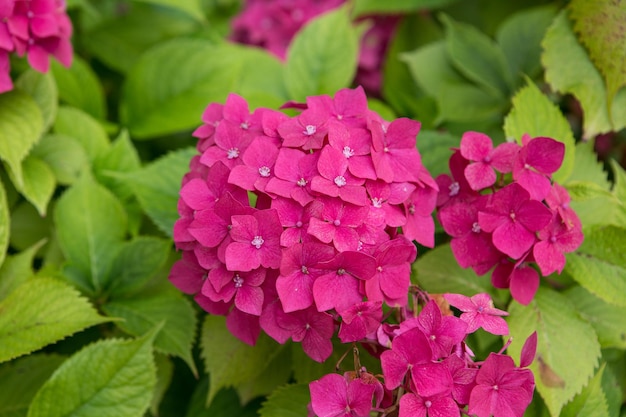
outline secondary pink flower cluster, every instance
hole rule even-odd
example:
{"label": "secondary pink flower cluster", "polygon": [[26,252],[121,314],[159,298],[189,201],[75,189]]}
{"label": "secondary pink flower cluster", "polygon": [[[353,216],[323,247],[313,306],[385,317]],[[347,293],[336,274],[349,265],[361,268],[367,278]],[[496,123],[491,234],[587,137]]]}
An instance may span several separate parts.
{"label": "secondary pink flower cluster", "polygon": [[434,245],[434,222],[431,215],[437,199],[437,184],[423,166],[415,145],[420,123],[403,118],[388,122],[369,110],[363,88],[341,90],[332,98],[328,96],[309,97],[304,105],[289,105],[304,109],[292,118],[276,110],[258,109],[251,114],[244,99],[231,94],[224,104],[210,104],[203,115],[204,125],[196,130],[200,155],[194,157],[184,178],[178,207],[181,218],[175,223],[174,240],[183,258],[172,267],[170,279],[181,291],[196,295],[195,300],[209,313],[227,315],[227,326],[234,335],[250,344],[254,344],[262,329],[281,344],[290,339],[302,343],[304,351],[316,361],[324,361],[332,352],[331,338],[341,317],[340,339],[345,342],[360,340],[380,326],[383,302],[391,306],[405,306],[408,301],[411,262],[415,261],[416,249],[413,240],[430,247]]}
{"label": "secondary pink flower cluster", "polygon": [[[336,8],[345,3],[345,0],[247,0],[241,13],[232,20],[232,38],[235,42],[263,47],[281,59],[285,58],[287,49],[292,39],[306,23],[323,13]],[[361,85],[369,92],[376,93],[380,91],[382,79],[381,70],[382,63],[389,43],[394,33],[399,19],[394,16],[374,16],[369,18],[373,24],[364,34],[361,43],[358,72],[356,78],[356,82]]]}
{"label": "secondary pink flower cluster", "polygon": [[481,417],[521,417],[531,401],[535,385],[533,374],[526,368],[534,359],[537,339],[535,333],[528,339],[523,348],[519,367],[515,366],[512,357],[500,353],[490,353],[484,362],[475,362],[472,358],[473,354],[465,342],[466,337],[481,327],[494,334],[501,335],[508,333],[508,328],[501,316],[508,314],[493,307],[491,300],[487,294],[479,294],[471,298],[456,294],[444,294],[445,300],[462,311],[461,316],[444,315],[435,301],[428,301],[419,314],[378,332],[378,343],[389,348],[380,355],[384,383],[358,364],[356,372],[348,372],[344,375],[330,374],[310,383],[312,413],[320,417],[340,416],[369,417],[373,411],[383,415],[398,415],[402,417],[424,417],[428,416],[455,417],[466,415]]}
{"label": "secondary pink flower cluster", "polygon": [[9,57],[10,53],[15,53],[20,57],[26,55],[30,66],[40,72],[47,72],[49,68],[49,55],[52,55],[68,68],[71,64],[73,50],[70,40],[72,32],[72,24],[65,11],[65,0],[1,0],[0,5],[0,93],[9,91],[14,87],[10,75],[10,66]]}
{"label": "secondary pink flower cluster", "polygon": [[565,264],[565,253],[573,251],[581,245],[583,238],[580,221],[569,205],[570,198],[566,189],[551,180],[551,175],[560,168],[564,155],[564,145],[551,138],[544,137],[530,138],[527,134],[523,137],[521,146],[515,143],[503,143],[494,148],[490,137],[476,132],[468,132],[463,135],[460,146],[452,155],[449,163],[451,175],[441,175],[437,179],[440,189],[438,200],[438,217],[446,233],[452,237],[451,248],[459,264],[465,268],[471,267],[480,276],[495,268],[492,273],[492,284],[498,288],[509,288],[514,299],[523,304],[529,304],[539,285],[539,272],[529,265],[536,264],[543,276],[562,271]]}

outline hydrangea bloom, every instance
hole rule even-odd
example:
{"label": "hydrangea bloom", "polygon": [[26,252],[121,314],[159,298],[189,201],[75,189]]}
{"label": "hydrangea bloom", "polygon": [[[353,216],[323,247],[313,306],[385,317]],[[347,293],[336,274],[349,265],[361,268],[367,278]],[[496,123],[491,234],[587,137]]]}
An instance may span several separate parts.
{"label": "hydrangea bloom", "polygon": [[460,149],[455,151],[450,159],[451,176],[443,175],[437,178],[440,190],[437,200],[438,217],[445,231],[452,237],[451,248],[459,264],[465,268],[472,267],[477,274],[482,275],[493,269],[492,284],[499,288],[509,288],[514,299],[523,304],[528,304],[532,299],[539,285],[539,274],[532,264],[536,264],[543,276],[562,271],[565,263],[564,253],[572,252],[579,247],[583,239],[580,222],[576,214],[569,206],[569,197],[567,190],[552,180],[551,175],[559,169],[564,156],[564,145],[551,138],[523,136],[521,145],[506,143],[493,147],[490,137],[476,132],[469,132],[463,135]]}
{"label": "hydrangea bloom", "polygon": [[40,72],[47,72],[49,68],[49,55],[53,56],[60,62],[68,68],[71,64],[73,49],[69,39],[72,34],[72,24],[65,11],[65,0],[3,0],[0,10],[0,93],[9,91],[14,87],[9,74],[10,69],[9,58],[9,53],[15,53],[19,56],[26,56],[30,66]]}

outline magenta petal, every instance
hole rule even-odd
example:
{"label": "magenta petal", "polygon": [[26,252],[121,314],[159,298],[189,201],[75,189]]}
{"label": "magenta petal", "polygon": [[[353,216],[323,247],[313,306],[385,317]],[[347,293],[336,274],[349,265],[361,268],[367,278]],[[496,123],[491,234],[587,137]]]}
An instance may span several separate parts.
{"label": "magenta petal", "polygon": [[535,168],[540,172],[546,174],[551,174],[557,171],[561,165],[564,157],[565,149],[565,145],[551,138],[543,137],[537,137],[528,142],[526,146],[526,163]]}
{"label": "magenta petal", "polygon": [[410,392],[406,393],[401,397],[399,405],[399,417],[427,417],[427,409],[424,404],[424,400],[416,395]]}
{"label": "magenta petal", "polygon": [[496,174],[490,165],[479,162],[468,164],[464,171],[465,177],[473,190],[477,191],[492,186],[496,180]]}
{"label": "magenta petal", "polygon": [[52,15],[36,15],[31,20],[30,27],[34,35],[39,38],[43,38],[57,35],[59,31],[59,27],[56,18]]}
{"label": "magenta petal", "polygon": [[49,60],[49,54],[45,49],[35,43],[28,48],[27,56],[29,65],[38,71],[44,73],[48,71],[50,63]]}
{"label": "magenta petal", "polygon": [[496,248],[514,259],[520,259],[522,255],[530,249],[535,241],[535,236],[519,223],[505,223],[495,230],[492,236],[493,242]]}
{"label": "magenta petal", "polygon": [[539,286],[539,276],[536,270],[528,266],[515,267],[510,278],[510,289],[512,297],[521,304],[528,305],[532,300]]}
{"label": "magenta petal", "polygon": [[244,285],[237,291],[235,298],[235,306],[242,311],[251,315],[260,316],[262,309],[264,297],[263,290],[257,286]]}
{"label": "magenta petal", "polygon": [[314,381],[309,384],[312,408],[315,414],[320,417],[326,417],[339,416],[345,409],[347,405],[347,381],[341,375],[332,373],[324,376],[318,380]]}
{"label": "magenta petal", "polygon": [[461,155],[465,158],[471,161],[482,161],[491,154],[493,147],[492,141],[490,137],[482,133],[470,131],[464,133],[461,139],[460,147]]}
{"label": "magenta petal", "polygon": [[520,367],[528,367],[532,363],[534,359],[536,354],[537,342],[537,332],[535,331],[528,337],[524,344],[522,348],[520,360]]}
{"label": "magenta petal", "polygon": [[226,325],[229,331],[236,337],[248,345],[255,345],[256,342],[260,334],[260,330],[259,317],[245,313],[234,307],[228,315],[226,321]]}

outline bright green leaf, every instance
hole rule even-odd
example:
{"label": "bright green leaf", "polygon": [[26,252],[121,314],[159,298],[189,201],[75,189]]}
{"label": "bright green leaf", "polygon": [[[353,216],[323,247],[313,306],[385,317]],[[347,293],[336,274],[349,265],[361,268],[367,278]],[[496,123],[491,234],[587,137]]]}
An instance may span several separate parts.
{"label": "bright green leaf", "polygon": [[2,265],[6,255],[6,251],[8,247],[9,243],[10,229],[10,211],[9,206],[7,200],[6,192],[2,181],[0,181],[0,265]]}
{"label": "bright green leaf", "polygon": [[518,91],[513,99],[513,108],[506,118],[504,124],[504,130],[507,138],[512,138],[520,142],[523,135],[527,134],[532,137],[547,136],[565,144],[565,155],[561,168],[552,176],[555,180],[560,182],[569,176],[574,167],[575,151],[575,141],[569,123],[558,108],[539,89],[533,82],[529,81],[527,86]]}
{"label": "bright green leaf", "polygon": [[191,159],[197,152],[192,148],[185,148],[171,153],[159,159],[134,174],[122,177],[129,183],[145,212],[167,236],[172,236],[174,223],[178,219],[177,204],[183,175],[188,171]]}
{"label": "bright green leaf", "polygon": [[35,100],[27,93],[18,90],[14,90],[0,95],[0,159],[6,163],[12,172],[16,186],[20,188],[23,184],[22,168],[21,164],[33,146],[39,139],[43,130],[43,119],[42,114]]}
{"label": "bright green leaf", "polygon": [[602,364],[596,375],[592,378],[587,386],[569,403],[562,409],[561,417],[580,417],[584,416],[603,417],[610,417],[606,398],[602,389],[602,380],[606,364]]}
{"label": "bright green leaf", "polygon": [[59,88],[59,95],[60,99],[71,106],[82,110],[89,114],[96,119],[104,120],[106,116],[106,104],[103,89],[97,76],[89,64],[76,54],[73,58],[71,67],[67,68],[55,60],[52,60],[51,65],[52,74]]}
{"label": "bright green leaf", "polygon": [[224,317],[219,316],[207,315],[203,324],[201,339],[202,355],[210,381],[207,404],[211,403],[217,392],[223,387],[235,387],[256,377],[262,373],[275,356],[280,353],[281,347],[273,340],[264,334],[261,335],[254,346],[247,345],[232,335],[226,326]]}
{"label": "bright green leaf", "polygon": [[377,0],[356,0],[354,3],[354,10],[353,12],[355,16],[367,16],[383,14],[407,14],[426,9],[431,9],[440,8],[456,2],[459,0],[415,0],[411,1],[401,0],[387,0],[383,1]]}
{"label": "bright green leaf", "polygon": [[197,320],[194,310],[189,301],[176,291],[159,294],[146,294],[142,297],[125,298],[115,299],[103,305],[103,310],[110,316],[125,319],[115,324],[126,332],[134,336],[141,335],[161,322],[165,322],[154,342],[155,348],[164,353],[181,357],[196,375],[197,373],[191,352],[192,344],[194,340]]}
{"label": "bright green leaf", "polygon": [[513,87],[513,79],[504,54],[502,50],[494,41],[474,27],[464,23],[456,22],[446,15],[442,15],[441,19],[446,27],[446,49],[450,60],[458,71],[487,91],[499,97],[502,96],[507,98]]}
{"label": "bright green leaf", "polygon": [[566,255],[567,260],[565,271],[586,289],[606,302],[626,308],[626,229],[614,226],[595,226],[585,229],[585,239],[582,245],[574,252]]}
{"label": "bright green leaf", "polygon": [[612,193],[606,189],[595,183],[590,181],[568,181],[566,185],[567,190],[572,200],[577,201],[586,201],[592,199],[605,197],[612,198]]}
{"label": "bright green leaf", "polygon": [[356,30],[351,21],[346,8],[341,8],[321,15],[312,20],[299,31],[291,42],[287,52],[287,60],[285,70],[285,80],[290,98],[297,101],[304,101],[307,96],[326,94],[333,96],[337,90],[349,86],[355,74],[357,68],[359,41]]}
{"label": "bright green leaf", "polygon": [[107,151],[94,161],[94,173],[99,182],[106,186],[117,196],[123,201],[128,200],[133,194],[132,189],[121,179],[115,174],[124,173],[130,173],[141,169],[141,160],[130,138],[127,130],[123,130]]}
{"label": "bright green leaf", "polygon": [[134,0],[153,4],[166,6],[168,7],[177,9],[189,14],[191,16],[200,21],[206,20],[202,9],[200,0]]}
{"label": "bright green leaf", "polygon": [[66,135],[78,141],[84,149],[90,161],[93,161],[107,150],[110,145],[108,136],[102,125],[91,116],[83,111],[76,108],[65,106],[61,106],[58,111],[57,118],[53,128],[56,133]]}
{"label": "bright green leaf", "polygon": [[624,205],[626,205],[626,172],[622,166],[614,160],[610,161],[614,177],[614,183],[613,192],[616,198]]}
{"label": "bright green leaf", "polygon": [[508,321],[510,334],[515,340],[508,349],[508,354],[517,360],[520,356],[523,343],[532,332],[537,331],[538,338],[537,355],[530,368],[534,375],[537,389],[549,409],[552,416],[558,416],[563,406],[582,390],[592,376],[600,355],[600,347],[594,330],[591,325],[578,316],[576,308],[567,298],[555,291],[540,287],[535,296],[527,307],[515,302],[510,305]]}
{"label": "bright green leaf", "polygon": [[307,406],[310,401],[310,394],[308,385],[304,384],[293,384],[286,385],[274,391],[263,404],[260,413],[260,417],[299,417],[307,414]]}
{"label": "bright green leaf", "polygon": [[563,11],[555,19],[547,32],[542,44],[544,49],[542,57],[546,81],[556,90],[564,94],[569,93],[574,95],[580,103],[583,111],[583,137],[589,139],[598,134],[620,129],[626,126],[626,114],[623,110],[626,106],[626,91],[622,91],[615,96],[613,105],[609,116],[606,87],[600,73],[590,60],[586,50],[577,40],[565,11]]}
{"label": "bright green leaf", "polygon": [[87,300],[80,296],[77,291],[65,283],[49,278],[39,278],[26,281],[5,298],[0,304],[0,362],[8,360],[31,352],[86,328],[110,320],[99,315]]}
{"label": "bright green leaf", "polygon": [[586,46],[592,60],[604,76],[607,88],[609,107],[613,97],[621,87],[626,86],[626,29],[624,25],[626,18],[626,5],[621,2],[617,2],[610,0],[574,0],[569,4],[570,16],[574,22],[574,29],[579,35],[581,42]]}
{"label": "bright green leaf", "polygon": [[575,158],[575,169],[563,184],[567,186],[572,181],[589,181],[594,183],[607,190],[610,188],[610,183],[607,178],[607,173],[604,169],[603,163],[598,160],[598,156],[594,149],[594,145],[593,140],[589,142],[580,142],[576,145]]}
{"label": "bright green leaf", "polygon": [[26,417],[29,405],[37,392],[43,384],[66,358],[58,355],[35,354],[3,364],[0,368],[0,417]]}
{"label": "bright green leaf", "polygon": [[281,62],[267,52],[254,48],[225,43],[216,45],[200,39],[177,39],[159,45],[143,55],[129,73],[123,92],[123,99],[121,111],[122,119],[134,138],[145,139],[194,128],[200,125],[203,110],[210,102],[224,102],[229,93],[236,93],[246,98],[253,108],[260,103],[281,105],[285,100]]}
{"label": "bright green leaf", "polygon": [[34,70],[30,69],[19,77],[15,84],[17,88],[31,96],[40,108],[43,119],[43,131],[48,130],[55,119],[58,107],[58,100],[59,92],[57,86],[53,77],[48,73],[43,74]]}
{"label": "bright green leaf", "polygon": [[[564,293],[576,307],[580,315],[592,325],[597,333],[600,344],[603,348],[616,347],[614,348],[626,349],[626,307],[612,305],[595,296],[580,286],[575,286]],[[596,279],[603,279],[599,277]]]}
{"label": "bright green leaf", "polygon": [[47,211],[47,207],[55,189],[56,185],[56,181],[54,173],[47,163],[35,156],[29,155],[22,162],[23,185],[17,188],[23,196],[36,207],[41,216],[45,216]]}
{"label": "bright green leaf", "polygon": [[42,240],[24,251],[14,255],[10,255],[6,257],[5,261],[0,268],[0,301],[10,294],[10,293],[35,274],[32,266],[35,255],[45,242]]}
{"label": "bright green leaf", "polygon": [[109,339],[99,341],[84,348],[65,361],[37,393],[29,410],[28,417],[62,417],[66,416],[87,417],[95,416],[108,417],[140,417],[148,409],[156,380],[156,371],[152,349],[152,343],[158,328],[138,339],[132,340]]}
{"label": "bright green leaf", "polygon": [[127,221],[126,214],[121,204],[108,190],[98,184],[90,177],[84,176],[60,197],[54,211],[54,218],[58,241],[65,256],[71,265],[84,278],[77,284],[83,289],[98,293],[107,286],[107,279],[113,261],[125,236]]}
{"label": "bright green leaf", "polygon": [[69,185],[76,181],[80,175],[89,165],[88,157],[85,150],[77,140],[69,136],[60,134],[45,134],[32,150],[31,155],[37,157],[46,163],[53,173],[57,182],[63,185]]}

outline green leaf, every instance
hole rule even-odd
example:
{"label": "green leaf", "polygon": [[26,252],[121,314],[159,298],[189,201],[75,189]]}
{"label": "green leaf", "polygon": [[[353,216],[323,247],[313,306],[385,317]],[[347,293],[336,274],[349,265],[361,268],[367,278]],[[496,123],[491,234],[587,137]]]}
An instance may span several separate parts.
{"label": "green leaf", "polygon": [[508,97],[513,87],[513,79],[504,54],[498,45],[485,34],[481,32],[474,27],[460,22],[456,22],[446,15],[442,15],[441,19],[446,27],[446,47],[449,58],[458,71],[487,91],[499,97]]}
{"label": "green leaf", "polygon": [[197,384],[189,404],[185,417],[256,417],[259,415],[255,412],[249,412],[241,406],[241,401],[236,392],[233,388],[225,388],[218,391],[210,405],[207,408],[206,400],[209,384],[209,378],[205,377]]}
{"label": "green leaf", "polygon": [[45,242],[42,240],[29,248],[17,254],[7,256],[4,262],[0,268],[0,301],[2,300],[23,283],[34,275],[32,266],[35,255]]}
{"label": "green leaf", "polygon": [[67,68],[55,60],[52,60],[51,65],[52,74],[59,88],[59,98],[66,103],[87,113],[97,119],[104,120],[106,117],[106,104],[103,89],[97,76],[88,63],[83,60],[80,56],[74,55],[71,67]]}
{"label": "green leaf", "polygon": [[592,376],[600,355],[600,347],[594,330],[591,325],[578,316],[576,308],[566,297],[555,291],[540,286],[535,296],[528,306],[524,306],[514,301],[509,307],[508,325],[514,341],[508,349],[508,354],[519,359],[524,340],[533,332],[538,331],[537,357],[529,367],[535,376],[536,387],[547,406],[552,416],[558,416],[563,406],[582,390]]}
{"label": "green leaf", "polygon": [[29,353],[93,325],[111,320],[100,316],[87,300],[80,296],[78,292],[66,284],[50,278],[37,278],[25,282],[16,289],[0,303],[0,358],[1,362]]}
{"label": "green leaf", "polygon": [[99,341],[84,348],[64,362],[38,392],[30,406],[28,417],[101,416],[132,417],[142,416],[149,406],[156,380],[156,370],[152,350],[152,342],[158,331],[158,327],[139,339],[131,340],[108,339]]}
{"label": "green leaf", "polygon": [[141,335],[159,323],[165,322],[154,342],[154,346],[158,351],[180,357],[186,362],[196,376],[197,372],[191,353],[192,344],[194,340],[197,320],[195,312],[189,301],[177,292],[167,292],[154,294],[145,294],[141,297],[113,299],[102,307],[108,315],[125,319],[115,324],[126,332],[134,336]]}
{"label": "green leaf", "polygon": [[[282,66],[278,59],[259,49],[231,44],[213,45],[202,39],[176,39],[153,48],[143,55],[129,73],[123,92],[123,99],[121,111],[122,120],[135,139],[145,139],[191,129],[200,125],[202,112],[210,102],[223,102],[230,93],[236,93],[246,98],[252,108],[259,104],[282,104],[285,100]],[[253,66],[256,71],[249,71]]]}
{"label": "green leaf", "polygon": [[84,176],[59,198],[54,213],[54,218],[59,244],[70,265],[78,271],[82,278],[74,282],[83,289],[97,294],[103,289],[107,287],[107,280],[112,263],[125,237],[127,221],[126,214],[122,206],[116,198],[105,188],[96,183],[91,177]]}
{"label": "green leaf", "polygon": [[10,227],[10,210],[8,205],[6,192],[2,181],[0,181],[0,266],[3,263],[6,255],[6,251],[9,245]]}
{"label": "green leaf", "polygon": [[566,255],[567,262],[564,270],[587,290],[607,302],[622,307],[626,307],[626,229],[614,226],[593,226],[585,230],[585,240],[578,250]]}
{"label": "green leaf", "polygon": [[605,369],[602,378],[602,389],[606,399],[609,413],[609,417],[618,416],[622,402],[622,388],[617,380],[612,368],[612,364],[609,364]]}
{"label": "green leaf", "polygon": [[93,161],[107,150],[110,145],[108,136],[102,125],[91,116],[83,111],[76,108],[65,106],[61,106],[58,111],[57,118],[54,125],[54,131],[58,134],[64,134],[78,141],[84,149],[90,161]]}
{"label": "green leaf", "polygon": [[383,14],[410,14],[410,12],[414,12],[426,9],[431,9],[440,8],[456,2],[459,0],[415,0],[411,1],[401,0],[388,0],[384,1],[376,0],[356,0],[354,3],[354,7],[353,14],[356,16],[367,16]]}
{"label": "green leaf", "polygon": [[603,163],[598,160],[598,156],[594,149],[594,144],[592,140],[588,142],[580,142],[576,145],[575,158],[575,169],[563,184],[566,185],[573,181],[589,181],[598,185],[602,188],[608,190],[611,185],[607,178],[607,173],[604,169]]}
{"label": "green leaf", "polygon": [[610,162],[614,176],[614,182],[613,193],[618,200],[623,204],[626,205],[626,172],[622,166],[614,160],[611,160]]}
{"label": "green leaf", "polygon": [[[590,60],[585,48],[579,44],[564,10],[554,20],[547,33],[542,44],[544,49],[542,57],[546,80],[555,90],[564,94],[571,93],[579,101],[583,111],[583,138],[590,139],[598,134],[613,131],[617,131],[626,126],[626,116],[622,110],[626,105],[626,90],[616,94],[610,114],[608,104],[606,87],[600,73]],[[577,65],[571,65],[574,61]]]}
{"label": "green leaf", "polygon": [[123,201],[127,200],[132,196],[133,192],[131,188],[121,179],[115,174],[122,173],[131,173],[141,169],[141,160],[131,140],[127,130],[123,130],[107,151],[94,161],[94,173],[99,182],[108,188]]}
{"label": "green leaf", "polygon": [[574,0],[569,4],[570,16],[574,22],[574,29],[579,35],[581,42],[586,46],[592,60],[604,76],[606,83],[610,109],[612,98],[621,87],[626,86],[626,55],[624,51],[626,47],[626,31],[624,27],[624,21],[626,21],[626,6],[620,2],[616,2],[608,0]]}
{"label": "green leaf", "polygon": [[191,158],[198,152],[192,148],[187,148],[170,153],[157,160],[139,171],[124,177],[133,190],[145,212],[167,236],[172,236],[174,223],[178,219],[177,204],[183,175],[188,171]]}
{"label": "green leaf", "polygon": [[180,10],[188,14],[198,20],[201,21],[206,20],[199,0],[133,0],[136,1],[140,1],[153,4],[166,6],[172,8]]}
{"label": "green leaf", "polygon": [[30,69],[19,77],[15,84],[18,89],[28,94],[34,99],[41,111],[43,118],[43,130],[45,131],[49,129],[55,119],[58,107],[58,99],[59,93],[54,78],[48,73],[43,74],[34,70]]}
{"label": "green leaf", "polygon": [[310,393],[308,385],[304,384],[290,384],[275,390],[267,399],[263,404],[260,413],[260,417],[298,417],[306,415],[307,411],[307,406],[310,401]]}
{"label": "green leaf", "polygon": [[23,185],[17,188],[24,197],[36,207],[41,216],[45,216],[47,211],[47,207],[55,189],[56,185],[56,181],[54,173],[47,163],[35,156],[29,155],[22,163]]}
{"label": "green leaf", "polygon": [[564,293],[576,307],[580,315],[592,325],[597,333],[599,342],[602,348],[608,348],[613,347],[622,349],[626,349],[626,307],[622,307],[609,304],[589,292],[580,286],[576,286],[571,288]]}
{"label": "green leaf", "polygon": [[167,262],[172,245],[170,240],[149,236],[139,236],[128,242],[124,242],[113,262],[108,282],[110,282],[110,286],[107,290],[110,296],[117,297],[135,293],[139,290],[164,267]]}
{"label": "green leaf", "polygon": [[174,364],[170,358],[164,355],[156,354],[155,357],[157,382],[155,386],[150,406],[150,413],[154,416],[158,416],[159,406],[166,392],[172,381],[174,372]]}
{"label": "green leaf", "polygon": [[0,366],[0,417],[26,417],[29,405],[37,392],[43,384],[66,358],[58,355],[35,354],[9,362]]}
{"label": "green leaf", "polygon": [[449,292],[463,294],[469,296],[485,292],[490,293],[495,300],[498,300],[498,296],[491,284],[491,280],[489,275],[477,276],[475,272],[470,268],[464,269],[459,266],[450,248],[450,244],[446,244],[435,247],[436,248],[419,257],[412,267],[412,282],[417,283],[420,287],[428,292],[435,293],[444,293]]}
{"label": "green leaf", "polygon": [[18,90],[14,90],[0,95],[0,159],[6,163],[13,174],[16,187],[23,187],[22,162],[33,146],[39,139],[43,129],[43,119],[42,114],[35,100],[28,94]]}
{"label": "green leaf", "polygon": [[292,353],[291,349],[285,348],[281,348],[279,354],[273,357],[272,361],[268,363],[263,372],[254,378],[250,380],[238,385],[236,389],[242,402],[245,404],[257,397],[264,397],[270,394],[277,388],[287,383],[292,375]]}
{"label": "green leaf", "polygon": [[460,146],[460,137],[449,133],[429,130],[422,130],[419,134],[417,140],[417,146],[422,158],[422,163],[428,170],[433,178],[441,174],[449,173],[448,162],[452,153],[451,148]]}
{"label": "green leaf", "polygon": [[261,335],[254,346],[247,345],[232,335],[227,328],[224,317],[207,315],[203,324],[201,339],[202,356],[204,360],[206,370],[209,375],[209,388],[207,404],[211,403],[217,392],[223,387],[235,387],[256,377],[262,373],[275,356],[280,353],[281,347],[273,340],[264,334]]}
{"label": "green leaf", "polygon": [[89,161],[85,150],[77,140],[69,136],[60,134],[45,134],[35,146],[30,155],[38,158],[45,162],[53,173],[57,182],[62,185],[70,185],[76,181],[80,175],[89,165]]}
{"label": "green leaf", "polygon": [[290,99],[303,102],[307,96],[326,94],[333,96],[337,90],[349,86],[356,72],[358,57],[359,41],[356,30],[351,21],[346,8],[341,8],[321,15],[312,20],[299,31],[291,42],[287,52],[287,60],[285,70],[285,80]]}
{"label": "green leaf", "polygon": [[496,39],[504,54],[511,74],[515,77],[526,75],[532,78],[538,75],[542,71],[540,59],[542,50],[541,42],[555,15],[555,8],[551,5],[537,8],[524,9],[507,18],[498,29]]}
{"label": "green leaf", "polygon": [[575,397],[572,401],[565,406],[560,417],[578,417],[583,416],[606,417],[610,417],[606,398],[602,389],[602,380],[606,364],[604,363],[582,392]]}
{"label": "green leaf", "polygon": [[513,99],[513,108],[506,118],[504,124],[504,130],[507,138],[513,138],[519,142],[524,134],[528,134],[532,137],[547,136],[565,144],[565,155],[561,167],[553,176],[554,180],[561,182],[569,176],[574,167],[575,151],[575,141],[569,123],[558,108],[539,89],[530,79],[528,85],[517,92]]}

